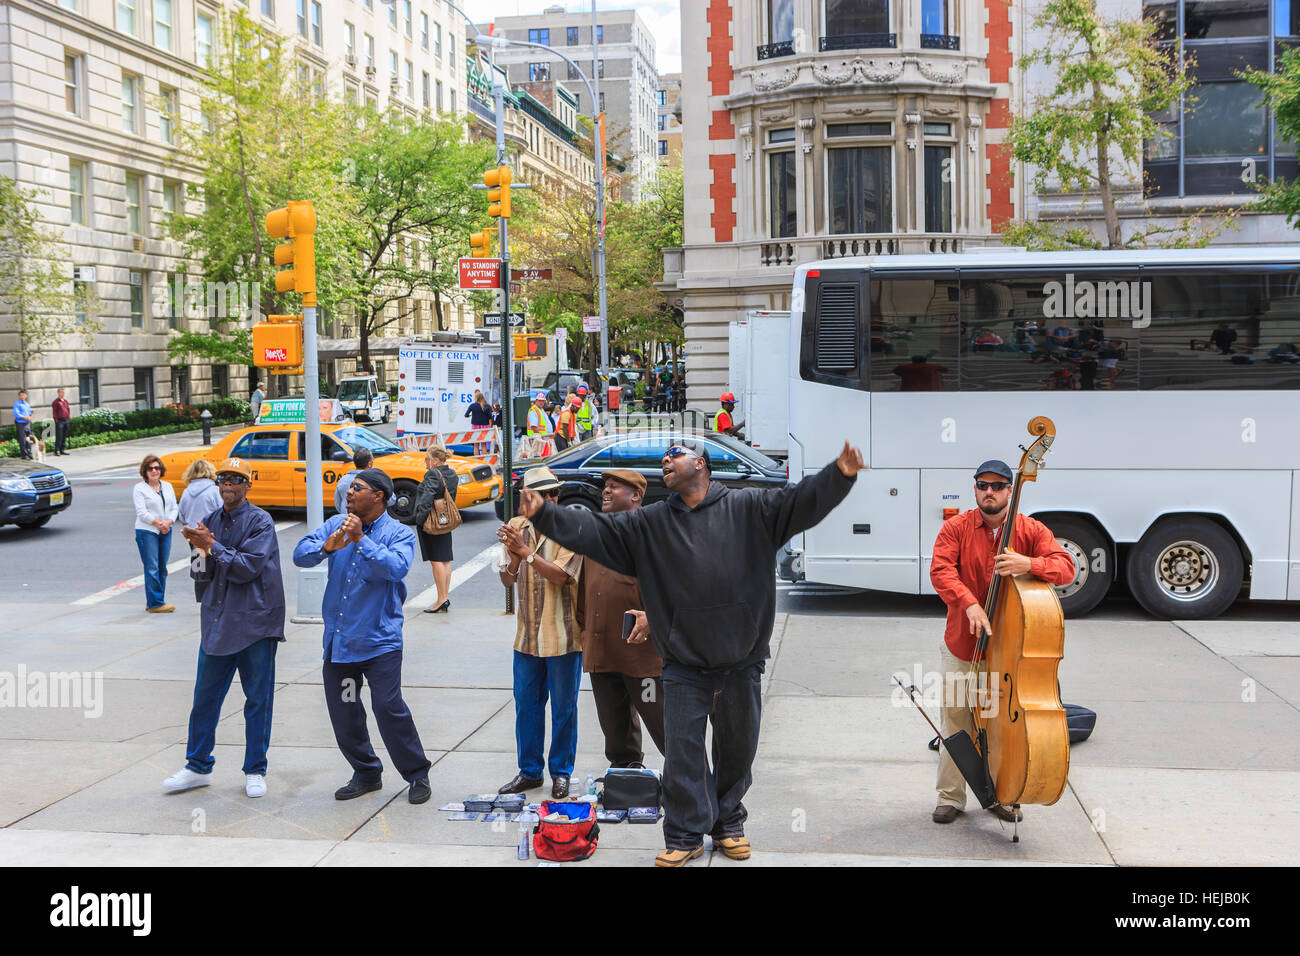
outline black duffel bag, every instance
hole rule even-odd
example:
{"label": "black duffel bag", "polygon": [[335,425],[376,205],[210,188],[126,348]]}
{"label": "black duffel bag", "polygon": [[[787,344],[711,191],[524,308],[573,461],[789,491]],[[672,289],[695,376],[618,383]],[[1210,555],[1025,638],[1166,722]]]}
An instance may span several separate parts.
{"label": "black duffel bag", "polygon": [[604,785],[603,794],[601,802],[604,809],[610,810],[640,807],[659,807],[661,803],[661,784],[658,774],[651,770],[642,768],[610,768],[603,777]]}

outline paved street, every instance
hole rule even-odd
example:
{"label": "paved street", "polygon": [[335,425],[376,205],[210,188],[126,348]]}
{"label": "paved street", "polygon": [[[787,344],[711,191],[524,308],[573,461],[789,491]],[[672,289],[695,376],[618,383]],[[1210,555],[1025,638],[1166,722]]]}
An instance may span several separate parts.
{"label": "paved street", "polygon": [[[451,614],[421,614],[432,577],[426,564],[410,572],[404,673],[408,699],[431,761],[432,802],[411,807],[399,777],[390,768],[382,791],[346,803],[331,798],[350,773],[334,744],[321,695],[319,630],[292,624],[280,653],[268,796],[254,801],[242,795],[242,696],[235,686],[224,705],[213,787],[166,795],[160,781],[182,765],[199,620],[184,566],[168,580],[175,615],[146,616],[131,528],[129,496],[136,450],[125,461],[60,459],[74,476],[75,506],[38,531],[0,530],[7,571],[0,609],[9,624],[0,640],[0,672],[25,676],[29,686],[54,672],[89,672],[93,699],[58,708],[29,697],[0,715],[0,859],[38,864],[290,865],[421,864],[515,865],[516,827],[451,821],[437,806],[497,787],[515,773],[510,651],[515,621],[502,613],[502,592],[492,567],[495,519],[488,508],[470,511],[457,535]],[[1098,865],[1293,863],[1300,840],[1300,811],[1280,797],[1300,784],[1300,607],[1239,604],[1217,622],[1151,621],[1132,601],[1112,598],[1087,619],[1069,622],[1061,679],[1065,697],[1099,712],[1096,734],[1073,751],[1069,789],[1056,806],[1027,808],[1017,845],[998,821],[974,808],[946,828],[932,824],[934,757],[925,747],[930,731],[912,707],[892,693],[890,675],[903,672],[919,682],[937,666],[943,614],[937,599],[782,584],[747,831],[756,848],[750,866],[1009,862]],[[582,865],[648,865],[662,843],[659,828],[625,824],[603,827],[599,853]],[[603,771],[602,742],[586,684],[580,700],[578,780]],[[290,609],[297,589],[288,554],[305,529],[300,512],[277,513]],[[738,866],[713,853],[691,865]]]}

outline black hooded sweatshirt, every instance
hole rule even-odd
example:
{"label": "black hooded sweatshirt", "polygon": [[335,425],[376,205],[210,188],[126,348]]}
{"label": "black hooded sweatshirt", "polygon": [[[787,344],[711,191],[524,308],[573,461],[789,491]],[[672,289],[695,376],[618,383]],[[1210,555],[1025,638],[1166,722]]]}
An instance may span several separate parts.
{"label": "black hooded sweatshirt", "polygon": [[856,479],[845,478],[833,461],[818,473],[786,488],[770,490],[734,490],[713,481],[704,499],[691,510],[679,495],[626,513],[598,514],[546,502],[531,521],[543,535],[615,571],[637,577],[655,646],[665,661],[703,670],[731,670],[767,659],[775,612],[775,555],[784,542],[819,523],[847,496]]}

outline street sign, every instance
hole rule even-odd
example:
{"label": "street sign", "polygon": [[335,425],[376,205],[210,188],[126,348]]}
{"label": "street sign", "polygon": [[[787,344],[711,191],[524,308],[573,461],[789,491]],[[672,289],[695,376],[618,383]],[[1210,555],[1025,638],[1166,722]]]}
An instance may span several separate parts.
{"label": "street sign", "polygon": [[470,257],[462,257],[458,259],[459,267],[459,288],[463,290],[488,290],[500,288],[500,268],[501,262],[500,258]]}
{"label": "street sign", "polygon": [[[501,323],[501,313],[484,313],[484,327],[498,327]],[[509,325],[513,328],[521,328],[525,326],[525,313],[512,312],[510,318]]]}
{"label": "street sign", "polygon": [[513,268],[511,275],[512,279],[520,281],[543,280],[548,280],[552,279],[553,271],[551,268]]}
{"label": "street sign", "polygon": [[557,326],[554,333],[558,341],[567,341],[567,327],[561,326]]}
{"label": "street sign", "polygon": [[512,295],[518,295],[522,293],[522,284],[512,281],[510,284],[510,291]]}
{"label": "street sign", "polygon": [[600,316],[583,316],[583,331],[590,333],[597,333],[601,331],[602,324]]}

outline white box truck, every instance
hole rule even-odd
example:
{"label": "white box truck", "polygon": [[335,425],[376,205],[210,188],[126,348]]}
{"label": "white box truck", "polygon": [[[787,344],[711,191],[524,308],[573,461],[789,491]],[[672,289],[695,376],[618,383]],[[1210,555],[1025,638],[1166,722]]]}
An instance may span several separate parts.
{"label": "white box truck", "polygon": [[[481,341],[478,336],[451,333],[428,340],[413,340],[399,347],[397,429],[398,442],[435,434],[442,435],[470,430],[471,425],[466,413],[476,391],[482,391],[489,403],[500,400],[500,350]],[[470,445],[465,445],[468,454],[474,453]]]}
{"label": "white box truck", "polygon": [[[734,418],[744,424],[742,428],[746,441],[769,456],[783,458],[789,455],[789,417],[788,370],[790,312],[749,310],[744,319],[731,322],[729,328],[729,379],[727,389],[736,395],[737,405]],[[710,415],[718,408],[714,405]]]}

